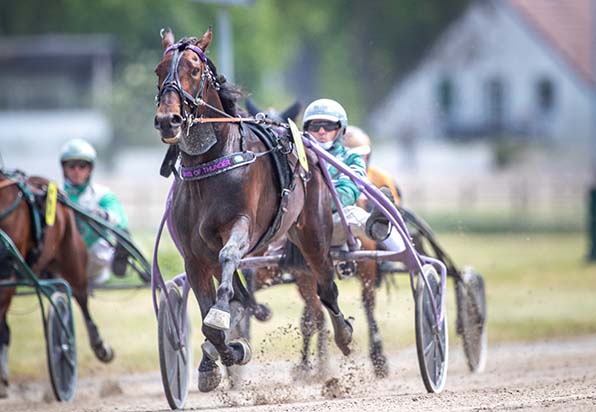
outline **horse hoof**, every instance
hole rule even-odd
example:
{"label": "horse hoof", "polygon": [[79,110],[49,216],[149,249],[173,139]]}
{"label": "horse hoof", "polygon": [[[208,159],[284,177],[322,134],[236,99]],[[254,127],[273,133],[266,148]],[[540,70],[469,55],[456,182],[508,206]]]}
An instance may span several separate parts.
{"label": "horse hoof", "polygon": [[8,396],[8,384],[1,380],[0,381],[0,399],[7,398]]}
{"label": "horse hoof", "polygon": [[242,351],[242,358],[236,363],[239,365],[244,365],[248,363],[251,359],[252,355],[252,351],[249,344],[247,340],[243,338],[239,338],[241,339],[234,340],[229,343],[230,347],[234,347]]}
{"label": "horse hoof", "polygon": [[209,392],[217,388],[221,381],[222,377],[219,367],[216,366],[214,369],[206,371],[202,371],[199,369],[198,386],[199,392]]}
{"label": "horse hoof", "polygon": [[96,356],[100,361],[104,363],[108,363],[112,361],[114,358],[115,354],[112,348],[108,345],[103,342],[93,348]]}
{"label": "horse hoof", "polygon": [[384,358],[380,358],[373,360],[373,363],[374,373],[377,378],[382,379],[387,378],[389,373],[388,367],[385,358],[383,357]]}
{"label": "horse hoof", "polygon": [[383,353],[382,344],[379,336],[377,341],[374,342],[371,347],[370,357],[373,365],[374,373],[377,378],[386,378],[388,375],[388,369],[387,360]]}
{"label": "horse hoof", "polygon": [[230,313],[226,311],[214,307],[210,309],[210,310],[203,321],[205,325],[218,330],[228,330],[230,327]]}
{"label": "horse hoof", "polygon": [[354,319],[351,317],[344,321],[345,322],[342,328],[336,334],[336,338],[335,340],[338,347],[342,352],[346,357],[351,353],[351,349],[349,348],[349,344],[351,343],[353,335],[353,325]]}
{"label": "horse hoof", "polygon": [[293,366],[291,370],[291,375],[294,381],[298,381],[307,382],[311,381],[312,370],[311,366],[307,363],[301,363]]}
{"label": "horse hoof", "polygon": [[258,304],[255,309],[254,311],[254,315],[257,320],[263,322],[270,320],[272,316],[272,312],[270,308],[263,304]]}
{"label": "horse hoof", "polygon": [[333,327],[334,331],[335,343],[345,356],[349,355],[351,351],[348,345],[351,343],[353,334],[353,328],[352,324],[355,320],[351,317],[345,319],[341,313],[333,313],[333,311],[329,310],[331,317]]}

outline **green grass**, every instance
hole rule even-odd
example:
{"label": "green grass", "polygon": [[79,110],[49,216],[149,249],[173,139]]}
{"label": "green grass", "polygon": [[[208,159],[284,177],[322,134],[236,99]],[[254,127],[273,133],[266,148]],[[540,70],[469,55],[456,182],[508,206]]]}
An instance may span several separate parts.
{"label": "green grass", "polygon": [[584,216],[584,210],[578,207],[574,207],[562,211],[538,210],[534,208],[530,211],[507,211],[502,209],[492,210],[470,210],[462,209],[438,212],[429,211],[421,214],[435,231],[450,232],[458,232],[482,234],[493,233],[508,234],[541,233],[545,234],[552,233],[577,233],[585,227]]}
{"label": "green grass", "polygon": [[[441,234],[437,237],[459,265],[472,264],[484,275],[487,287],[489,342],[549,339],[596,333],[596,298],[596,265],[586,265],[587,238],[583,233],[523,234]],[[116,358],[111,365],[101,365],[91,353],[79,309],[75,307],[80,376],[86,376],[99,372],[103,374],[158,370],[156,323],[149,290],[128,290],[124,291],[99,291],[91,301],[91,310],[104,337],[116,349]],[[268,323],[253,323],[253,346],[255,359],[282,359],[293,360],[298,359],[301,343],[298,325],[303,303],[293,285],[284,285],[258,292],[258,299],[269,304],[275,315]],[[9,354],[13,380],[47,376],[43,332],[37,300],[34,296],[22,296],[14,300],[8,317],[12,333],[12,342]],[[379,289],[376,313],[387,352],[391,352],[412,344],[414,340],[414,314],[408,277],[398,276],[395,287]],[[357,280],[338,281],[341,306],[345,313],[355,317],[355,349],[362,354],[368,353],[367,327],[360,301],[360,286]],[[160,259],[164,273],[175,274],[181,270],[181,263],[172,246],[164,244]],[[192,297],[190,311],[193,322],[193,338],[196,360],[201,340],[198,305]],[[453,288],[451,282],[448,287],[448,311],[452,345],[461,343],[453,332],[455,316]],[[142,238],[140,246],[150,248],[151,241]]]}

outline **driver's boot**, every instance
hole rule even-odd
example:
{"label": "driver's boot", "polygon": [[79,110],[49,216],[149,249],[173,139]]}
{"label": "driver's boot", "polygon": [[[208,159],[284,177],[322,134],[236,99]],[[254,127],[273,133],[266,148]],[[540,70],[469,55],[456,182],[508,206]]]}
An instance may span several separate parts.
{"label": "driver's boot", "polygon": [[[368,219],[367,220],[365,228],[367,236],[372,239],[378,242],[386,240],[390,233],[390,226],[389,219],[374,205],[373,208]],[[385,186],[379,189],[390,201],[393,205],[395,202],[391,190]]]}

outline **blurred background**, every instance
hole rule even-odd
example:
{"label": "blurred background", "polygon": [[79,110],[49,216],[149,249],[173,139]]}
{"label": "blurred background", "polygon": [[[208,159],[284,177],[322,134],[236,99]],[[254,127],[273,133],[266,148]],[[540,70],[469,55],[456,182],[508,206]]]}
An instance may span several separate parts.
{"label": "blurred background", "polygon": [[[208,54],[222,73],[241,86],[259,107],[283,110],[298,99],[304,106],[320,96],[336,99],[348,110],[349,123],[363,127],[373,138],[372,163],[389,171],[400,185],[405,205],[430,222],[441,243],[459,265],[470,263],[486,276],[490,341],[545,339],[596,333],[595,267],[587,263],[596,256],[590,237],[596,230],[596,199],[588,200],[596,171],[595,0],[298,0],[128,0],[1,0],[0,5],[0,151],[3,166],[62,180],[58,159],[59,147],[73,136],[88,139],[100,152],[94,180],[109,186],[123,202],[136,240],[149,255],[171,181],[158,176],[165,149],[153,127],[157,78],[153,72],[162,55],[159,29],[170,26],[177,37],[202,35],[211,24],[215,32]],[[137,295],[98,293],[94,306],[106,334],[120,353],[120,370],[157,369],[156,363],[139,363],[137,359],[156,358],[154,325],[148,292]],[[15,327],[14,370],[35,375],[44,359],[28,356],[35,349],[21,344],[44,345],[35,300],[15,300],[13,323],[27,321],[37,329]],[[383,332],[400,347],[413,342],[411,305],[405,277],[400,287],[399,309],[387,294],[378,299]],[[269,331],[298,323],[301,304],[294,287],[287,284],[258,295],[275,309],[273,324],[259,326],[256,342]],[[342,304],[360,305],[359,285],[355,279],[340,282]],[[181,260],[170,244],[160,256],[167,274],[181,272]],[[366,323],[360,309],[348,309],[358,318],[358,344],[366,348]],[[85,345],[79,345],[90,374],[99,367]],[[113,322],[113,313],[128,313],[128,318]],[[133,333],[121,333],[123,324]],[[294,360],[298,351],[285,354]]]}
{"label": "blurred background", "polygon": [[583,230],[587,225],[588,190],[593,176],[594,118],[594,21],[591,0],[546,1],[536,0],[413,0],[361,2],[357,1],[217,0],[146,0],[133,2],[58,0],[4,0],[0,6],[0,151],[5,166],[61,179],[57,157],[60,144],[72,137],[88,138],[101,152],[96,178],[112,187],[124,202],[133,226],[155,226],[168,183],[157,174],[164,148],[152,126],[156,80],[153,70],[161,56],[160,29],[169,25],[177,37],[201,35],[212,24],[215,36],[208,53],[223,74],[240,85],[260,107],[283,109],[298,99],[304,106],[320,96],[336,99],[346,107],[350,123],[364,127],[372,136],[375,148],[371,162],[392,172],[402,189],[406,204],[425,215],[435,224],[450,230],[464,225],[471,230]]}

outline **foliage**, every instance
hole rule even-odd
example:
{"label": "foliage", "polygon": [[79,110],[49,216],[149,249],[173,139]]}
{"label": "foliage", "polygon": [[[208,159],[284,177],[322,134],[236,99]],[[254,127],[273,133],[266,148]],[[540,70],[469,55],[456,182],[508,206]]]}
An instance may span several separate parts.
{"label": "foliage", "polygon": [[[377,105],[397,80],[413,67],[441,30],[460,13],[470,0],[378,0],[366,2],[354,0],[303,1],[277,0],[255,0],[251,6],[230,7],[234,35],[235,80],[263,106],[283,107],[298,97],[304,103],[322,96],[334,97],[346,106],[352,123],[363,124],[370,110]],[[0,36],[54,33],[111,33],[117,46],[112,113],[117,139],[142,142],[150,128],[155,78],[149,74],[159,57],[160,46],[158,32],[164,26],[171,26],[177,36],[201,35],[208,26],[216,22],[217,6],[190,0],[150,0],[136,1],[98,0],[91,2],[76,0],[4,0],[0,5]],[[217,64],[217,26],[211,54]]]}

